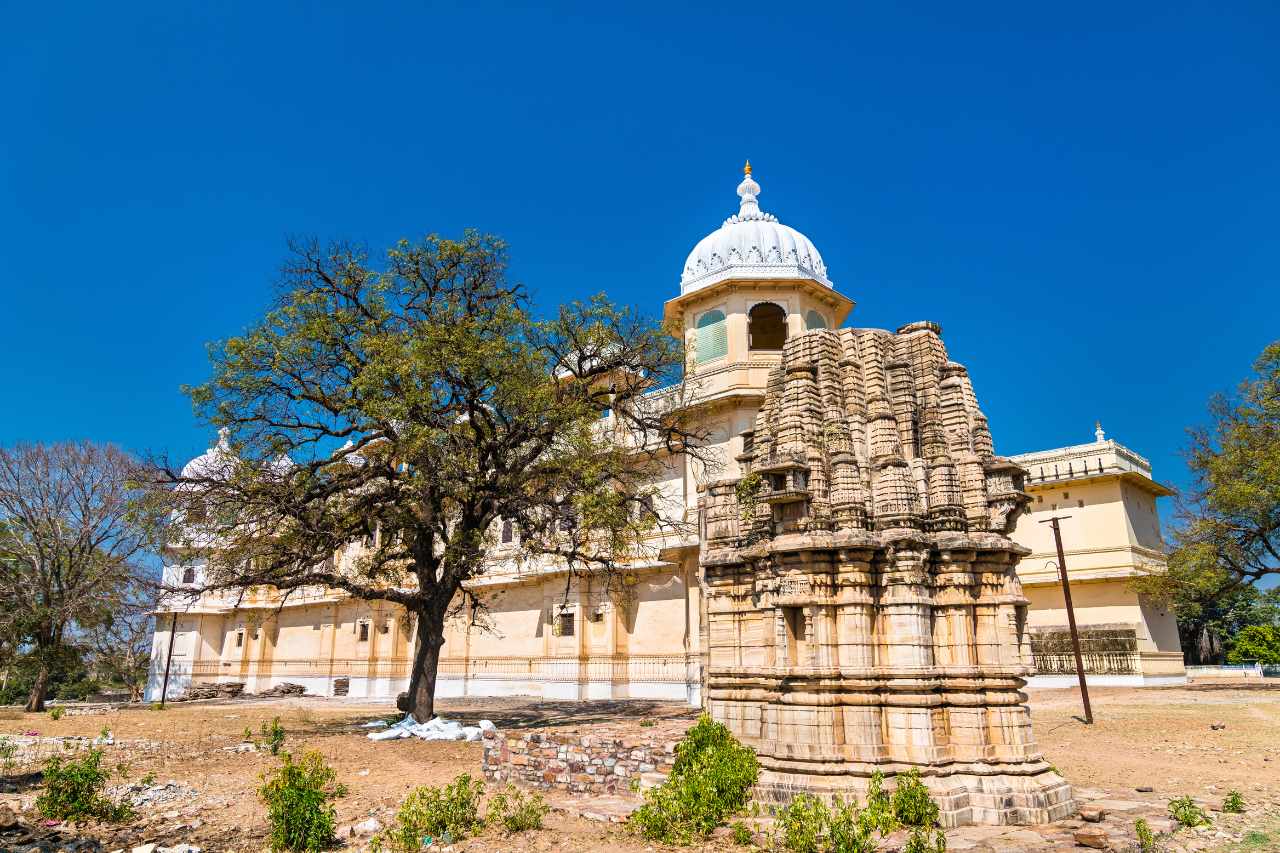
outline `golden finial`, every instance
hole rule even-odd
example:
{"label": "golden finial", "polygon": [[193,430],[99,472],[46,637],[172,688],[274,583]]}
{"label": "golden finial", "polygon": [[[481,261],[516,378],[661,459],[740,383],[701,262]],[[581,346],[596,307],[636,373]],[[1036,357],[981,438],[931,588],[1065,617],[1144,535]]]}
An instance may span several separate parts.
{"label": "golden finial", "polygon": [[752,172],[752,167],[748,159],[744,167],[744,175],[750,176]]}

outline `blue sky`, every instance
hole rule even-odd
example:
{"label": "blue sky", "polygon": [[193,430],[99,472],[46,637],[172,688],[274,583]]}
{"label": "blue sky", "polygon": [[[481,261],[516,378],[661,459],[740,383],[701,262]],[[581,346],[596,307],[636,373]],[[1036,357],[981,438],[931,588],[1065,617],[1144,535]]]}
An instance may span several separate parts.
{"label": "blue sky", "polygon": [[379,250],[399,238],[478,227],[510,241],[514,276],[529,284],[542,308],[601,291],[654,314],[674,294],[688,249],[734,210],[742,160],[752,159],[764,208],[812,237],[838,288],[858,302],[850,324],[891,328],[920,318],[940,322],[953,358],[968,364],[1003,454],[1089,441],[1097,417],[1112,436],[1152,458],[1158,479],[1186,483],[1178,452],[1210,393],[1233,387],[1265,344],[1280,335],[1280,50],[1280,8],[1273,3],[1035,6],[954,4],[796,5],[485,7],[474,4],[8,4],[0,49],[0,279],[5,317],[0,343],[0,443],[87,437],[184,457],[210,441],[178,387],[207,377],[206,342],[238,333],[264,310],[289,235],[352,238]]}

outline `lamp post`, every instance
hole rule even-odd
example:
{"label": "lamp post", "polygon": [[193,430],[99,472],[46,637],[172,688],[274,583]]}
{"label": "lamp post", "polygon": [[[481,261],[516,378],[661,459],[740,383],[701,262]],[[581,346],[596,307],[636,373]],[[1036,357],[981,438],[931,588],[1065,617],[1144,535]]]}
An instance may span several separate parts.
{"label": "lamp post", "polygon": [[1059,522],[1071,516],[1056,516],[1038,522],[1050,524],[1053,531],[1058,558],[1058,565],[1074,655],[1079,684],[1084,710],[1084,720],[1086,724],[1093,724],[1093,719],[1074,612],[1060,530]]}

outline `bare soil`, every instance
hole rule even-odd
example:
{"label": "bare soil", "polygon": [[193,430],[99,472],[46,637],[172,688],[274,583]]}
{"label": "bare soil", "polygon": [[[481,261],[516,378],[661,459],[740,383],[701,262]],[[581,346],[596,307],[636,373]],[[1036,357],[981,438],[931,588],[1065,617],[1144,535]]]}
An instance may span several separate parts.
{"label": "bare soil", "polygon": [[[195,843],[207,851],[255,851],[265,849],[266,813],[255,792],[261,776],[279,763],[269,752],[235,752],[246,726],[256,734],[261,724],[278,716],[287,733],[285,750],[319,750],[351,791],[337,803],[339,825],[348,827],[373,816],[386,825],[403,797],[416,785],[440,785],[465,772],[479,777],[482,747],[478,742],[368,741],[363,723],[396,714],[391,703],[303,698],[172,703],[164,712],[135,707],[62,717],[0,709],[0,735],[97,736],[105,726],[117,742],[105,748],[109,765],[126,764],[132,780],[154,773],[159,783],[174,780],[199,792],[191,801],[143,807],[137,820],[124,827],[86,826],[81,832],[101,839],[106,851],[153,841],[163,844]],[[1075,787],[1101,790],[1120,800],[1140,796],[1165,800],[1185,793],[1208,799],[1238,788],[1251,803],[1276,805],[1280,795],[1280,688],[1215,685],[1200,687],[1094,690],[1094,726],[1082,724],[1078,694],[1072,690],[1036,691],[1031,696],[1035,734],[1046,757]],[[581,725],[661,718],[694,720],[693,711],[678,704],[646,702],[547,703],[528,698],[442,701],[440,713],[470,724],[487,717],[502,729]],[[656,846],[628,836],[621,826],[589,820],[559,808],[547,817],[546,828],[507,839],[495,831],[454,845],[458,851],[646,851]],[[31,764],[11,770],[0,798],[35,823],[29,810],[39,787]],[[361,849],[367,839],[347,839],[347,849]],[[707,844],[705,850],[726,848],[724,839]],[[566,805],[568,797],[551,796],[552,805]],[[1135,794],[1138,787],[1154,788],[1150,794]]]}

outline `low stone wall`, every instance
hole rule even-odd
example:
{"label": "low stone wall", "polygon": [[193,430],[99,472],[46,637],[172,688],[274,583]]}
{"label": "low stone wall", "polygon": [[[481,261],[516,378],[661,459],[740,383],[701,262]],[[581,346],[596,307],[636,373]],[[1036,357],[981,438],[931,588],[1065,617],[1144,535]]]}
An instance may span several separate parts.
{"label": "low stone wall", "polygon": [[585,727],[581,729],[554,729],[535,731],[485,731],[483,738],[483,770],[486,779],[496,782],[511,782],[543,790],[558,789],[576,793],[603,794],[625,794],[647,774],[666,774],[671,770],[675,755],[675,746],[692,722],[684,720],[659,722],[636,736],[633,723],[626,733],[610,727]]}

